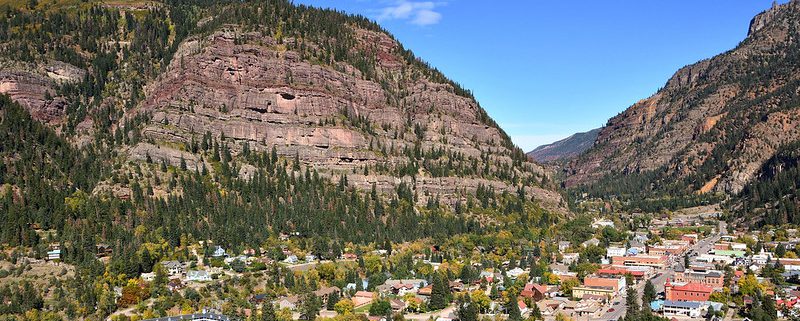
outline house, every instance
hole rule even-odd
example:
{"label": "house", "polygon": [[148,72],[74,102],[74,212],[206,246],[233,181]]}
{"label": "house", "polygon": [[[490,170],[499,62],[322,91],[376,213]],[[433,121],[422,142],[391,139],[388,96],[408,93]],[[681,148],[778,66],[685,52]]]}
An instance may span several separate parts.
{"label": "house", "polygon": [[569,265],[578,260],[580,255],[579,253],[566,253],[562,255],[562,263],[566,265]]}
{"label": "house", "polygon": [[518,306],[521,314],[524,315],[528,313],[528,307],[526,303],[522,300],[518,300]]}
{"label": "house", "polygon": [[665,300],[661,308],[662,313],[666,316],[684,316],[694,318],[698,318],[702,317],[705,313],[702,308],[703,308],[703,304],[701,302],[691,301],[677,301]]}
{"label": "house", "polygon": [[358,291],[351,298],[352,302],[354,303],[354,307],[357,308],[365,306],[373,302],[374,293],[366,291]]}
{"label": "house", "polygon": [[316,290],[314,293],[321,301],[323,305],[327,305],[328,300],[330,296],[331,295],[335,293],[339,296],[341,295],[341,291],[340,289],[336,287],[330,286],[331,287],[327,287]]}
{"label": "house", "polygon": [[155,274],[154,272],[150,272],[148,273],[142,273],[141,276],[142,280],[148,282],[152,282],[155,278]]}
{"label": "house", "polygon": [[432,285],[429,285],[419,289],[417,294],[423,296],[430,296],[432,293]]}
{"label": "house", "polygon": [[695,244],[698,240],[699,239],[698,234],[684,234],[683,236],[682,234],[681,240],[688,242],[691,244]]}
{"label": "house", "polygon": [[522,269],[518,267],[515,268],[510,270],[506,272],[507,276],[508,276],[513,279],[515,279],[519,277],[521,275],[525,273],[525,270]]}
{"label": "house", "polygon": [[449,290],[452,292],[460,292],[464,291],[464,284],[460,281],[456,281],[458,280],[454,281],[450,281],[448,284],[449,286]]}
{"label": "house", "polygon": [[214,248],[212,255],[212,256],[216,258],[223,257],[227,256],[225,249],[218,245],[217,244]]}
{"label": "house", "polygon": [[167,261],[161,262],[161,264],[169,275],[170,276],[182,275],[185,272],[184,267],[180,262],[176,261],[172,260],[174,261]]}
{"label": "house", "polygon": [[170,292],[174,292],[184,288],[185,286],[182,281],[178,278],[172,278],[174,279],[170,279],[167,285],[167,287]]}
{"label": "house", "polygon": [[539,301],[545,299],[548,289],[547,285],[543,285],[532,283],[528,283],[520,293],[520,296],[527,298],[530,298],[533,302]]}
{"label": "house", "polygon": [[316,261],[317,257],[315,255],[311,254],[307,254],[304,259],[305,259],[306,262],[312,262]]}
{"label": "house", "polygon": [[379,292],[386,293],[391,293],[399,296],[403,296],[408,293],[417,293],[419,289],[427,284],[426,280],[418,279],[394,279],[392,280],[388,280],[382,285],[376,288]]}
{"label": "house", "polygon": [[350,253],[344,253],[343,255],[342,253],[341,259],[346,260],[354,260],[358,259],[358,256],[356,254]]}
{"label": "house", "polygon": [[212,279],[208,273],[208,272],[203,270],[200,270],[196,271],[188,271],[186,278],[187,281],[200,282],[211,281]]}
{"label": "house", "polygon": [[54,249],[56,250],[51,250],[47,252],[47,259],[48,261],[59,260],[61,259],[61,250],[59,249]]}
{"label": "house", "polygon": [[634,240],[629,242],[628,250],[627,251],[628,255],[632,255],[633,256],[637,255],[641,253],[645,253],[647,249],[645,242]]}
{"label": "house", "polygon": [[299,297],[295,295],[295,296],[286,297],[282,297],[277,300],[277,304],[280,309],[284,309],[285,308],[290,310],[294,310],[296,309],[299,302]]}
{"label": "house", "polygon": [[595,219],[591,225],[594,229],[602,228],[607,227],[614,227],[614,222],[610,220],[606,219]]}
{"label": "house", "polygon": [[113,247],[103,243],[101,243],[96,245],[96,257],[98,258],[110,256],[113,252]]}
{"label": "house", "polygon": [[593,246],[599,246],[600,242],[599,239],[595,238],[592,238],[582,243],[583,248],[584,247]]}
{"label": "house", "polygon": [[401,312],[405,310],[406,306],[407,306],[405,302],[399,299],[392,299],[389,301],[392,311],[395,312]]}
{"label": "house", "polygon": [[546,299],[536,303],[543,317],[547,320],[552,319],[558,312],[562,310],[565,304],[563,300],[558,300]]}
{"label": "house", "polygon": [[571,243],[568,241],[562,241],[558,242],[558,250],[563,253],[566,250],[571,246]]}
{"label": "house", "polygon": [[621,256],[625,256],[626,252],[626,248],[622,247],[613,247],[609,246],[606,250],[606,256],[610,258],[610,257]]}
{"label": "house", "polygon": [[295,255],[288,255],[283,261],[284,263],[291,264],[295,264],[299,262],[299,260],[297,256]]}
{"label": "house", "polygon": [[706,285],[695,283],[688,283],[684,285],[674,286],[668,278],[665,284],[665,289],[666,299],[670,301],[708,301],[713,290],[714,289]]}
{"label": "house", "polygon": [[575,306],[573,310],[578,317],[582,319],[584,318],[589,319],[598,318],[602,316],[603,312],[603,306],[598,301],[592,300],[587,300],[587,297],[583,297],[585,298]]}

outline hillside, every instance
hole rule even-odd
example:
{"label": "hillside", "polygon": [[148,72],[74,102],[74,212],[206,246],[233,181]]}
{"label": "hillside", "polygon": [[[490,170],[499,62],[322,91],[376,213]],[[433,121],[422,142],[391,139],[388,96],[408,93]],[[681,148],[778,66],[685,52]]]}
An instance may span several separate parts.
{"label": "hillside", "polygon": [[593,146],[600,129],[598,128],[590,131],[574,134],[566,138],[552,143],[540,146],[529,152],[526,155],[535,161],[542,163],[555,162],[569,160],[578,156]]}
{"label": "hillside", "polygon": [[800,2],[793,1],[783,5],[776,5],[752,19],[747,37],[735,48],[712,58],[682,68],[654,95],[637,103],[613,118],[601,129],[595,146],[568,165],[566,185],[592,191],[599,195],[637,195],[641,196],[707,194],[737,195],[760,175],[762,166],[784,147],[797,141],[800,136],[800,113],[798,91],[800,87],[800,53],[798,29],[800,25]]}
{"label": "hillside", "polygon": [[[384,239],[399,241],[464,233],[479,233],[497,228],[524,229],[527,223],[551,222],[568,211],[542,167],[528,160],[468,92],[413,55],[378,25],[362,17],[275,1],[175,1],[159,2],[88,2],[38,3],[36,7],[3,7],[0,23],[0,92],[10,97],[2,109],[16,113],[17,102],[58,146],[66,145],[78,155],[64,163],[48,154],[47,146],[38,160],[55,168],[42,176],[24,171],[29,146],[19,145],[3,150],[6,208],[22,214],[4,232],[9,243],[40,247],[44,241],[66,242],[72,260],[80,260],[84,235],[96,235],[95,240],[116,244],[115,253],[131,254],[146,237],[159,237],[177,247],[188,239],[210,239],[233,248],[259,243],[282,233],[309,235],[331,242],[371,242]],[[52,231],[51,238],[25,237],[41,227]],[[138,227],[153,231],[159,236],[132,233]],[[30,195],[24,190],[38,186],[44,195]],[[14,117],[5,119],[10,128],[20,128]],[[66,198],[69,206],[45,206]],[[106,214],[99,217],[89,213],[99,208]],[[64,172],[69,169],[83,171],[76,176]],[[22,132],[8,132],[9,137],[25,136]]]}

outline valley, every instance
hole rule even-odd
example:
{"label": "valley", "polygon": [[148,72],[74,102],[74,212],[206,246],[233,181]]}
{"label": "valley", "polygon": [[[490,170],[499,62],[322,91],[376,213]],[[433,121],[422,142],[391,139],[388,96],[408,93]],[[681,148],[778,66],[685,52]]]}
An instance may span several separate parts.
{"label": "valley", "polygon": [[0,320],[82,320],[397,321],[408,320],[473,321],[609,321],[792,320],[800,316],[800,244],[798,204],[798,148],[800,1],[778,2],[753,18],[745,38],[735,48],[678,70],[660,90],[610,118],[604,126],[524,152],[494,118],[473,93],[409,50],[383,26],[404,18],[420,29],[437,20],[442,4],[399,1],[398,9],[375,18],[285,0],[43,1],[0,1]]}

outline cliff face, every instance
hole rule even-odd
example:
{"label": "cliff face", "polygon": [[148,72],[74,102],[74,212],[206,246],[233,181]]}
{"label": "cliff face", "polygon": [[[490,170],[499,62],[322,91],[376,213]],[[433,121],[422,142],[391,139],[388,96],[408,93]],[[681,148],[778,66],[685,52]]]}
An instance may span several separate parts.
{"label": "cliff face", "polygon": [[[458,94],[450,84],[432,81],[419,67],[408,64],[400,54],[399,44],[385,33],[356,28],[357,40],[354,49],[369,51],[377,58],[374,75],[368,77],[352,65],[342,62],[321,62],[285,47],[295,39],[283,39],[281,43],[271,36],[255,32],[244,32],[237,25],[227,25],[210,35],[188,39],[180,46],[172,63],[160,77],[146,88],[144,101],[127,115],[147,114],[151,116],[142,130],[144,141],[126,150],[132,159],[163,159],[176,165],[183,159],[193,166],[213,168],[211,164],[192,155],[184,147],[208,134],[216,138],[224,138],[236,153],[244,149],[269,151],[274,148],[278,154],[290,158],[297,157],[302,163],[335,179],[347,174],[349,183],[365,190],[375,186],[380,191],[392,191],[402,182],[413,185],[421,203],[437,196],[449,205],[475,191],[479,185],[494,187],[495,191],[516,191],[519,181],[540,181],[546,174],[540,166],[529,162],[516,163],[507,136],[481,117],[483,112],[473,99]],[[565,213],[559,194],[534,185],[525,189],[549,208]],[[409,165],[417,172],[408,174]]]}
{"label": "cliff face", "polygon": [[598,128],[587,132],[577,133],[566,138],[553,143],[540,146],[532,151],[527,153],[527,156],[538,162],[546,163],[563,161],[572,159],[578,156],[593,146],[600,129]]}
{"label": "cliff face", "polygon": [[66,113],[67,101],[62,97],[56,96],[56,86],[68,83],[78,83],[85,75],[85,71],[69,64],[58,61],[51,61],[41,64],[33,64],[10,61],[1,61],[0,66],[0,93],[5,94],[22,105],[37,119],[46,123],[56,124],[62,121]]}
{"label": "cliff face", "polygon": [[610,120],[600,131],[596,145],[580,157],[570,163],[567,169],[567,184],[573,186],[588,183],[610,174],[627,176],[645,173],[656,173],[661,179],[681,182],[687,191],[702,192],[712,191],[738,193],[757,173],[761,165],[781,147],[800,138],[800,109],[798,105],[798,91],[800,87],[800,49],[798,45],[798,28],[800,24],[800,3],[793,1],[786,4],[776,6],[752,19],[748,37],[734,49],[707,60],[682,68],[654,95],[635,104]]}

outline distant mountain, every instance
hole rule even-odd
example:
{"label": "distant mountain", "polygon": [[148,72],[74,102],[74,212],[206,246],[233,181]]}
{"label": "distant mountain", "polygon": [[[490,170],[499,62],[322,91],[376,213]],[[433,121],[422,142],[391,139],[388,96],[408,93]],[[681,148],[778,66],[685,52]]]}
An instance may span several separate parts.
{"label": "distant mountain", "polygon": [[[587,189],[595,195],[628,195],[635,200],[657,195],[668,196],[714,195],[738,197],[751,190],[748,186],[757,182],[764,182],[764,165],[781,152],[789,153],[788,147],[800,140],[800,0],[784,4],[775,5],[752,19],[747,37],[735,48],[719,55],[682,68],[654,95],[638,102],[610,120],[599,132],[595,145],[585,153],[570,162],[566,170],[566,186]],[[760,204],[771,203],[761,194]],[[780,198],[780,191],[775,191],[775,199]]]}
{"label": "distant mountain", "polygon": [[527,153],[527,156],[540,163],[547,163],[571,159],[581,154],[593,146],[593,145],[601,128],[597,128],[586,132],[577,133],[558,141],[546,145],[542,145]]}

